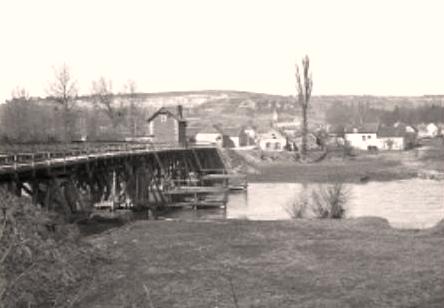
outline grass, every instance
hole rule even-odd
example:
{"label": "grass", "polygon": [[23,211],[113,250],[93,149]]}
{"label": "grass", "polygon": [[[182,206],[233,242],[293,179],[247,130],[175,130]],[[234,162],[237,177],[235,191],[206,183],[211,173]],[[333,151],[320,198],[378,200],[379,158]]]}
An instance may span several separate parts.
{"label": "grass", "polygon": [[385,220],[374,218],[351,220],[305,220],[264,222],[242,221],[193,222],[165,221],[136,222],[89,239],[95,246],[107,249],[114,260],[112,264],[103,266],[76,303],[77,307],[355,307],[441,307],[444,302],[444,222],[433,229],[422,231],[401,231],[390,228]]}
{"label": "grass", "polygon": [[417,175],[411,170],[403,168],[400,161],[383,159],[379,159],[367,156],[355,159],[332,161],[323,161],[318,163],[308,164],[304,164],[291,162],[283,163],[277,163],[259,166],[260,174],[250,174],[248,177],[250,182],[317,182],[321,183],[328,182],[359,182],[363,179],[382,181],[411,178]]}
{"label": "grass", "polygon": [[338,182],[351,183],[371,181],[387,181],[414,178],[424,170],[431,170],[444,173],[444,143],[442,138],[436,138],[431,140],[426,140],[421,148],[404,151],[381,151],[375,154],[364,151],[355,151],[355,156],[343,157],[342,151],[330,151],[324,160],[314,163],[302,163],[294,161],[294,153],[288,152],[267,153],[266,157],[274,159],[260,160],[261,151],[243,151],[236,155],[230,152],[230,156],[234,166],[247,166],[248,168],[240,168],[241,172],[246,172],[250,182],[303,182],[316,183]]}

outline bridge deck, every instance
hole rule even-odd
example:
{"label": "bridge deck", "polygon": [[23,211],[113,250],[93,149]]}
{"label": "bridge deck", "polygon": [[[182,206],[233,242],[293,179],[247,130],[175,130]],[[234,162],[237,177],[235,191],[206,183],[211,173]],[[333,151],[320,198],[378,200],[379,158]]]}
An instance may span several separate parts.
{"label": "bridge deck", "polygon": [[149,143],[145,144],[118,144],[99,146],[85,146],[81,147],[77,146],[67,147],[63,149],[58,148],[45,151],[25,152],[13,151],[6,153],[0,153],[0,174],[4,174],[21,171],[51,167],[59,167],[76,164],[93,160],[122,157],[152,153],[170,151],[176,151],[192,149],[207,148],[215,148],[215,146],[201,146],[185,147],[177,145],[167,144],[158,144]]}

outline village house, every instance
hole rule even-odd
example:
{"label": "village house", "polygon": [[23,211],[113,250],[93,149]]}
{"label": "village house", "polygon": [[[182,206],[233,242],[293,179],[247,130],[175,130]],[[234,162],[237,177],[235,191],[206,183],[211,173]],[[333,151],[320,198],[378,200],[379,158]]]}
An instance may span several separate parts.
{"label": "village house", "polygon": [[243,126],[245,127],[242,127],[239,133],[239,147],[243,148],[244,147],[248,147],[255,146],[256,144],[256,132],[254,128],[252,127],[246,126],[248,127]]}
{"label": "village house", "polygon": [[183,113],[181,104],[175,110],[171,108],[163,107],[157,111],[147,119],[149,134],[151,136],[154,143],[158,143],[175,144],[185,146],[187,142],[186,137],[186,133],[187,121],[183,117]]}
{"label": "village house", "polygon": [[396,122],[393,126],[398,129],[405,131],[406,133],[410,133],[415,134],[417,133],[417,131],[415,127],[402,122]]}
{"label": "village house", "polygon": [[[317,142],[317,137],[312,133],[308,132],[306,140],[307,140],[307,149],[309,150],[313,150],[319,148],[319,146]],[[302,135],[299,133],[297,136],[290,139],[291,143],[291,150],[296,151],[300,151],[302,147]]]}
{"label": "village house", "polygon": [[431,123],[427,124],[421,124],[417,126],[418,136],[418,138],[433,138],[439,135],[440,133],[440,128],[434,123]]}
{"label": "village house", "polygon": [[345,127],[342,125],[329,125],[331,126],[327,126],[327,132],[328,136],[326,144],[329,145],[333,146],[344,145],[345,143],[344,135]]}
{"label": "village house", "polygon": [[213,126],[209,126],[209,127],[204,128],[197,131],[197,132],[194,136],[194,140],[196,144],[200,145],[211,144],[217,145],[221,147],[223,146],[223,135],[221,131],[217,128]]}
{"label": "village house", "polygon": [[281,133],[277,130],[275,129],[271,129],[265,133],[259,134],[259,148],[265,151],[284,151],[287,144],[287,138]]}
{"label": "village house", "polygon": [[296,136],[301,130],[301,124],[299,121],[293,120],[295,121],[282,122],[278,122],[274,123],[274,128],[284,133],[288,136]]}
{"label": "village house", "polygon": [[359,128],[351,126],[345,127],[344,132],[344,138],[347,144],[349,144],[351,147],[363,150],[366,150],[374,148],[378,149],[379,143],[377,140],[377,133],[379,125],[375,123],[365,124]]}
{"label": "village house", "polygon": [[345,127],[345,140],[351,147],[362,150],[405,150],[405,132],[399,129],[392,127],[381,127],[375,123],[371,123],[369,124],[365,124],[360,127]]}
{"label": "village house", "polygon": [[251,146],[255,144],[255,139],[254,141],[255,133],[252,128],[237,128],[235,127],[223,128],[219,125],[213,125],[213,126],[197,131],[194,137],[194,142],[197,144],[214,144],[226,148],[239,148],[247,146]]}
{"label": "village house", "polygon": [[392,127],[379,127],[377,134],[379,144],[377,149],[384,150],[403,150],[406,148],[405,139],[405,135],[406,135],[405,131]]}
{"label": "village house", "polygon": [[406,124],[402,122],[395,122],[394,127],[401,133],[403,133],[404,141],[404,147],[407,149],[412,148],[417,145],[417,137],[418,133],[416,128],[414,126]]}

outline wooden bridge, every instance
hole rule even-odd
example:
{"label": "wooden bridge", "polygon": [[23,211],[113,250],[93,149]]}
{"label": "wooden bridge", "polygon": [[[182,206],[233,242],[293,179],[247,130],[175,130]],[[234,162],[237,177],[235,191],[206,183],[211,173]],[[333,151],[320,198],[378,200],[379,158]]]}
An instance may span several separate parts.
{"label": "wooden bridge", "polygon": [[0,154],[0,184],[6,185],[9,191],[19,196],[25,194],[31,198],[34,204],[64,213],[68,219],[77,213],[87,213],[98,205],[108,204],[112,207],[124,207],[158,209],[175,201],[170,198],[178,197],[180,189],[184,190],[184,183],[195,186],[192,190],[195,197],[199,194],[213,193],[214,187],[206,189],[199,184],[202,178],[210,174],[227,174],[227,169],[218,149],[214,146],[184,147],[176,145],[158,144],[125,144],[89,145],[72,145],[68,147],[43,150],[35,149],[25,152],[19,149]]}

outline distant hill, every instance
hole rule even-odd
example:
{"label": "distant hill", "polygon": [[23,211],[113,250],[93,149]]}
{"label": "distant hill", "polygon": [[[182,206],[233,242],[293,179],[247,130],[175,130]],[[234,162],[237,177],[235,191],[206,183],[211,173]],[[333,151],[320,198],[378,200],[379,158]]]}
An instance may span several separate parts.
{"label": "distant hill", "polygon": [[[134,93],[132,96],[138,104],[145,105],[155,108],[180,104],[187,108],[193,108],[203,105],[207,108],[211,109],[221,104],[225,104],[228,110],[234,107],[239,107],[256,110],[289,109],[293,109],[295,105],[296,95],[287,96],[243,91],[227,90],[201,90],[199,91],[178,91],[147,93]],[[312,98],[312,107],[323,109],[330,104],[339,103],[349,104],[358,103],[369,103],[373,108],[388,109],[392,109],[397,105],[400,107],[414,107],[426,104],[435,104],[439,105],[444,104],[444,95],[402,96],[383,96],[361,95],[314,95]],[[91,106],[92,96],[84,95],[78,98],[79,104],[85,106]],[[130,98],[130,94],[117,93],[115,96],[115,100],[125,102]],[[48,98],[32,98],[33,101],[42,101],[49,100]]]}
{"label": "distant hill", "polygon": [[[143,109],[146,117],[160,107],[167,106],[182,105],[186,116],[190,119],[190,126],[206,126],[219,123],[225,126],[234,126],[249,125],[268,126],[272,119],[272,113],[276,110],[280,121],[290,121],[300,119],[300,110],[297,104],[295,95],[287,96],[243,91],[225,90],[203,90],[199,91],[180,91],[168,92],[124,94],[120,93],[115,95],[115,104],[126,105],[131,101]],[[404,96],[341,95],[340,95],[316,95],[312,97],[309,112],[310,123],[324,123],[326,111],[333,104],[341,104],[350,105],[364,103],[375,109],[392,110],[397,106],[410,108],[425,105],[444,105],[444,95]],[[91,108],[93,105],[91,96],[80,96],[78,100],[78,107]],[[35,98],[32,100],[41,103],[49,103],[50,99]]]}

